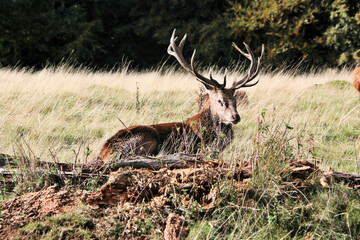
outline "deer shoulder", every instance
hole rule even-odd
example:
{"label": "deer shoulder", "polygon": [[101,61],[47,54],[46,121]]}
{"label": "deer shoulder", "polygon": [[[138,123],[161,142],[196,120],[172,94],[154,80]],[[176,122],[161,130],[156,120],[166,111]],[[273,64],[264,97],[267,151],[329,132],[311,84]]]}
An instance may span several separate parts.
{"label": "deer shoulder", "polygon": [[354,87],[360,95],[360,67],[358,67],[353,71],[352,78],[352,83]]}

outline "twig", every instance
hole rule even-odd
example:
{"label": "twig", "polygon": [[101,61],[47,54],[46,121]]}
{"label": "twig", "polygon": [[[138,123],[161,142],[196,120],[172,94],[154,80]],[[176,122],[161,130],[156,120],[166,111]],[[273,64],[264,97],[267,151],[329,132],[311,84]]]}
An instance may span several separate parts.
{"label": "twig", "polygon": [[117,118],[123,125],[125,128],[126,129],[130,132],[128,129],[128,128],[123,121],[119,118]]}
{"label": "twig", "polygon": [[77,152],[76,153],[74,149],[75,157],[73,169],[74,170],[75,170],[77,163],[78,156],[80,152],[81,148],[81,147],[83,144],[83,139],[80,144]]}
{"label": "twig", "polygon": [[311,202],[309,200],[302,191],[297,188],[293,183],[290,183],[291,186],[305,198],[308,203],[308,205],[309,203],[312,210],[313,208]]}
{"label": "twig", "polygon": [[355,156],[356,170],[357,174],[359,174],[359,164],[357,156],[356,146],[355,139],[354,141],[354,148]]}
{"label": "twig", "polygon": [[136,82],[136,109],[137,113],[140,113],[140,102],[139,97],[140,93],[139,91],[138,82]]}

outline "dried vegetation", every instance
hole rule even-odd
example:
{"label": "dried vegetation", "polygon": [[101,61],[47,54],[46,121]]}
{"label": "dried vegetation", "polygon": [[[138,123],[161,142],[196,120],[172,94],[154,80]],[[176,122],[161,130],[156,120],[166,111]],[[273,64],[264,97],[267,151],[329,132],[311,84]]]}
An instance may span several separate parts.
{"label": "dried vegetation", "polygon": [[[0,239],[171,239],[221,239],[280,239],[356,239],[360,237],[360,199],[358,191],[359,177],[355,174],[343,174],[333,169],[356,173],[357,162],[354,153],[354,138],[359,125],[356,119],[358,100],[355,96],[345,99],[343,95],[350,95],[349,84],[343,80],[322,84],[328,80],[317,81],[323,85],[313,86],[315,80],[301,80],[305,82],[297,87],[277,84],[259,87],[259,92],[248,92],[248,100],[240,114],[243,120],[235,129],[236,135],[232,146],[216,158],[210,160],[207,155],[193,156],[177,155],[177,164],[160,159],[147,158],[150,167],[122,166],[89,166],[83,163],[97,154],[94,145],[102,143],[105,136],[92,135],[74,140],[80,135],[71,135],[75,138],[49,138],[46,127],[52,126],[53,134],[58,134],[57,126],[62,124],[63,115],[72,115],[63,131],[68,133],[76,128],[68,126],[80,120],[72,114],[77,112],[69,104],[71,113],[64,109],[57,122],[48,123],[44,128],[44,133],[36,138],[37,127],[33,130],[26,130],[31,126],[25,126],[13,145],[15,158],[2,154],[1,166],[11,163],[3,173],[2,184],[2,198],[0,220]],[[134,97],[131,109],[120,108],[118,117],[122,118],[128,113],[126,122],[136,123],[135,116],[145,122],[167,120],[169,114],[176,117],[181,112],[196,111],[196,105],[187,110],[179,107],[174,114],[156,110],[168,105],[185,104],[188,108],[196,102],[186,94],[184,99],[172,99],[173,92],[167,96],[167,104],[160,102],[159,91],[151,102],[147,102],[141,97]],[[105,116],[115,109],[107,104],[120,101],[114,88],[100,87],[90,84],[86,91],[104,92],[89,98],[96,102],[107,96],[106,101],[100,103]],[[78,111],[86,114],[79,117],[85,123],[84,117],[94,118],[93,113],[86,112],[76,94],[83,97],[80,91],[72,96]],[[64,140],[71,141],[68,149],[53,147]],[[43,116],[35,106],[33,110],[41,123],[49,118]],[[41,151],[40,144],[33,144],[36,139],[42,143],[46,139],[50,140],[49,145]],[[268,75],[264,78],[280,82],[283,75]],[[115,123],[111,123],[106,130],[119,128],[120,123],[112,116]],[[17,111],[6,108],[7,117],[18,115]],[[58,96],[59,106],[72,99]],[[99,126],[112,121],[100,120],[90,127]],[[9,92],[14,93],[15,84],[9,80]],[[53,106],[48,113],[59,114],[57,107]],[[10,145],[6,140],[1,149],[8,150]],[[66,163],[61,160],[71,155],[72,161]],[[336,109],[319,113],[331,105]],[[335,102],[343,99],[342,109]],[[156,113],[150,114],[149,107],[154,107]],[[10,133],[11,129],[3,129],[2,133]],[[3,124],[11,119],[0,118]],[[153,161],[160,161],[162,164],[151,165]],[[325,100],[326,94],[336,94]],[[22,88],[20,96],[28,93]],[[139,162],[139,158],[134,157],[133,162]],[[68,94],[75,90],[68,88]],[[139,107],[143,112],[137,113]],[[291,110],[292,119],[288,114]],[[304,114],[296,117],[299,112]]]}

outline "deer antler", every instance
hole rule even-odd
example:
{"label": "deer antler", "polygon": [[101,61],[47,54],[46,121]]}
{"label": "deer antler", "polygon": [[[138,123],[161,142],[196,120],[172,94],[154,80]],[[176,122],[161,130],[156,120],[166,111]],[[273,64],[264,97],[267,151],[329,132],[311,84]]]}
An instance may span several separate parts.
{"label": "deer antler", "polygon": [[234,82],[231,88],[234,89],[238,89],[242,87],[250,87],[256,85],[259,81],[258,79],[255,83],[250,83],[258,74],[261,60],[263,56],[264,50],[264,46],[262,43],[262,49],[260,57],[258,57],[257,62],[253,53],[247,44],[245,42],[244,44],[246,48],[248,53],[243,52],[234,42],[232,46],[243,55],[251,61],[251,63],[248,71],[246,76],[242,79]]}
{"label": "deer antler", "polygon": [[177,47],[176,42],[177,38],[175,35],[176,30],[175,28],[170,39],[170,43],[167,50],[168,54],[174,56],[180,64],[185,70],[189,72],[196,77],[196,79],[202,83],[207,86],[211,86],[222,89],[225,88],[226,82],[226,77],[225,75],[223,84],[221,84],[213,78],[210,70],[210,78],[207,78],[197,72],[194,66],[194,59],[196,51],[195,49],[194,51],[191,58],[191,65],[188,64],[185,59],[183,55],[183,49],[187,34],[184,35],[184,36]]}

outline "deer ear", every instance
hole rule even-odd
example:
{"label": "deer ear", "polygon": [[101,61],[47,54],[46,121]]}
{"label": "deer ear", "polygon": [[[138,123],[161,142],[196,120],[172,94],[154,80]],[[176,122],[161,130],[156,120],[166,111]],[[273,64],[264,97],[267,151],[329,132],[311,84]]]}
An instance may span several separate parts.
{"label": "deer ear", "polygon": [[208,91],[212,91],[215,87],[210,85],[203,82],[201,82],[204,90],[208,93],[210,92]]}
{"label": "deer ear", "polygon": [[215,95],[213,94],[218,92],[218,88],[213,86],[205,85],[207,84],[202,84],[201,88],[204,92],[210,96],[211,95]]}
{"label": "deer ear", "polygon": [[212,92],[213,87],[210,87],[210,88],[205,85],[206,84],[201,84],[200,87],[200,91],[206,93],[206,94],[210,94],[211,90]]}

